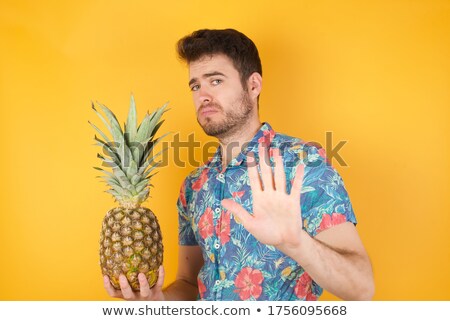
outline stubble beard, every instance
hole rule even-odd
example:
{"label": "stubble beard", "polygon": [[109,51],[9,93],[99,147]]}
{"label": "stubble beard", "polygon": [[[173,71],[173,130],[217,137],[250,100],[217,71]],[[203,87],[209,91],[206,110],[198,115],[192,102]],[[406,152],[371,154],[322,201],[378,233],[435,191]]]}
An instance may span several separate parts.
{"label": "stubble beard", "polygon": [[203,129],[206,134],[217,138],[222,139],[233,134],[241,129],[246,123],[249,119],[249,115],[253,109],[252,103],[248,93],[244,91],[241,96],[234,105],[236,107],[224,112],[223,107],[216,103],[212,103],[207,105],[218,109],[220,113],[225,113],[224,118],[216,121],[211,117],[206,117],[204,124],[201,124],[198,118],[197,119],[198,122]]}

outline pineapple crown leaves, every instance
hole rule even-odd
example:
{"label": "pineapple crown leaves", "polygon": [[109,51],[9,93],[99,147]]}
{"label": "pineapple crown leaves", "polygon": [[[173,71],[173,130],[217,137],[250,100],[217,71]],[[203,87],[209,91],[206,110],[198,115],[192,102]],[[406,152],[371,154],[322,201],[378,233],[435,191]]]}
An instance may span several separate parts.
{"label": "pineapple crown leaves", "polygon": [[[154,186],[149,181],[157,173],[149,174],[161,164],[155,160],[166,148],[153,155],[153,149],[169,132],[157,138],[154,137],[164,121],[160,119],[164,113],[169,110],[166,103],[161,107],[156,109],[151,113],[147,112],[141,123],[137,124],[137,114],[135,101],[132,94],[127,119],[122,130],[117,118],[109,108],[97,101],[100,111],[92,104],[92,108],[105,126],[112,140],[101,130],[95,125],[89,121],[89,123],[101,137],[94,136],[95,145],[102,147],[102,154],[98,152],[97,157],[101,159],[103,167],[93,167],[104,175],[99,177],[111,188],[105,192],[112,195],[122,205],[134,207],[138,206],[149,197],[149,189]],[[105,169],[112,168],[112,172]]]}

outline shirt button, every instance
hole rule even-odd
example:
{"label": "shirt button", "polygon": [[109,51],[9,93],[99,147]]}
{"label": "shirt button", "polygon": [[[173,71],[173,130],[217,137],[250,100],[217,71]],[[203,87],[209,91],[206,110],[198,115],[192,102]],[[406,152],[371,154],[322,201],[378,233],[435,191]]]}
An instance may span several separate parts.
{"label": "shirt button", "polygon": [[216,208],[215,211],[218,215],[221,211],[221,209],[220,208]]}
{"label": "shirt button", "polygon": [[218,243],[217,243],[214,245],[215,249],[219,249],[220,248],[220,244]]}
{"label": "shirt button", "polygon": [[220,280],[216,280],[215,283],[215,285],[219,285],[220,284]]}
{"label": "shirt button", "polygon": [[221,173],[218,175],[219,179],[223,179],[224,178],[224,174],[222,173]]}

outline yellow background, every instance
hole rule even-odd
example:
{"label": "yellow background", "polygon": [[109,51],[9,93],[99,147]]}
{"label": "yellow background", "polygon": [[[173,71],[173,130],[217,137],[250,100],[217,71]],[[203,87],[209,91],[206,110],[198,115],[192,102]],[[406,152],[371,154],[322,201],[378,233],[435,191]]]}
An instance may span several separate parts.
{"label": "yellow background", "polygon": [[[98,263],[98,237],[103,216],[114,204],[92,167],[99,165],[93,140],[94,132],[86,121],[100,122],[90,108],[91,100],[104,103],[125,120],[131,92],[135,95],[140,121],[145,112],[170,101],[171,107],[162,130],[180,134],[184,141],[192,131],[203,144],[209,140],[196,122],[193,105],[187,83],[187,68],[175,57],[175,43],[179,38],[199,28],[235,28],[247,34],[258,46],[263,63],[264,87],[260,102],[261,117],[278,131],[325,145],[325,132],[333,132],[333,147],[340,141],[348,141],[339,153],[350,166],[344,167],[334,162],[348,189],[359,223],[357,227],[373,262],[376,285],[375,300],[450,300],[450,199],[449,195],[450,133],[450,1],[407,1],[128,1],[122,0],[86,1],[2,1],[0,5],[0,120],[1,153],[0,164],[0,300],[107,300]],[[194,167],[178,167],[170,163],[154,178],[152,196],[147,204],[158,216],[164,233],[166,285],[175,279],[177,261],[177,214],[175,205],[182,180]],[[325,292],[321,299],[334,301],[334,296]]]}

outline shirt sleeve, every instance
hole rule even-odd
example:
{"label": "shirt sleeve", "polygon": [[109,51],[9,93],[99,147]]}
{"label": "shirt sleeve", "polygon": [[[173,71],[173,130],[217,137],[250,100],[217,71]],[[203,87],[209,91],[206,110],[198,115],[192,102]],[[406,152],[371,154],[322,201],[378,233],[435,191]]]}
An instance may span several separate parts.
{"label": "shirt sleeve", "polygon": [[181,186],[180,191],[179,197],[177,203],[178,215],[179,229],[178,227],[179,237],[179,245],[198,245],[192,226],[192,216],[189,214],[187,206],[189,197],[188,199],[189,190],[187,186],[188,180],[186,179]]}
{"label": "shirt sleeve", "polygon": [[328,162],[324,150],[315,146],[307,146],[305,156],[302,161],[305,165],[305,173],[303,183],[301,198],[301,206],[302,212],[303,228],[313,237],[322,231],[342,223],[347,222],[357,223],[350,199],[346,189],[342,178],[334,167]]}

